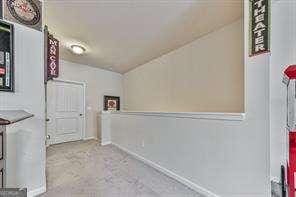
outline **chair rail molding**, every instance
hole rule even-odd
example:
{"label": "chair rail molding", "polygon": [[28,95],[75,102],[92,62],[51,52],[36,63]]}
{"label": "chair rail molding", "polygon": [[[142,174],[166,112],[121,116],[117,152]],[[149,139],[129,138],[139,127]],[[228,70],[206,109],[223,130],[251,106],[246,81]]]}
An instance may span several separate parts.
{"label": "chair rail molding", "polygon": [[145,116],[149,116],[166,117],[181,118],[198,119],[215,120],[219,120],[238,121],[243,121],[245,118],[246,114],[244,113],[227,113],[207,112],[153,112],[145,111],[147,112],[141,111],[117,111],[109,112],[105,111],[101,113],[104,114],[115,114],[126,115]]}

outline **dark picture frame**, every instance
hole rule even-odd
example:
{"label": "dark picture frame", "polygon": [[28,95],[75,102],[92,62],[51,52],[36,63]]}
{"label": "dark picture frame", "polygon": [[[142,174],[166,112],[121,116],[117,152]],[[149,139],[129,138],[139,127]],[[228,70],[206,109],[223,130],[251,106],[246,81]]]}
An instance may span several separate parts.
{"label": "dark picture frame", "polygon": [[10,92],[14,92],[14,28],[13,24],[8,23],[1,20],[0,21],[0,91]]}
{"label": "dark picture frame", "polygon": [[[120,97],[116,96],[111,96],[105,95],[104,98],[104,111],[119,111],[120,109]],[[110,104],[113,100],[113,104],[114,102],[115,104],[116,105],[111,107]]]}

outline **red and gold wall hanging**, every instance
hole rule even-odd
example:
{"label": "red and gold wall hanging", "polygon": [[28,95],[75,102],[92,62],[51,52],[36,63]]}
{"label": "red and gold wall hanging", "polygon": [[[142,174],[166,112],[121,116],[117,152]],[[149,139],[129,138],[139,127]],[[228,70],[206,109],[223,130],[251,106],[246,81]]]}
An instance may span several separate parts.
{"label": "red and gold wall hanging", "polygon": [[48,79],[58,78],[59,74],[59,41],[51,35],[49,33],[48,40],[48,46],[47,44],[48,49],[47,68],[47,73]]}

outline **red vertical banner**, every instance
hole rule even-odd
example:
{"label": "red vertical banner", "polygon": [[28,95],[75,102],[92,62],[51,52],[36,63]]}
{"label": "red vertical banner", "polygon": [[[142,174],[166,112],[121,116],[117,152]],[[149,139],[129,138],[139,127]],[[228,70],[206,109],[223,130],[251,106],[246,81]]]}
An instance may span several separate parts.
{"label": "red vertical banner", "polygon": [[52,78],[57,78],[59,75],[59,41],[55,38],[52,35],[48,34],[47,43],[47,80],[54,79]]}

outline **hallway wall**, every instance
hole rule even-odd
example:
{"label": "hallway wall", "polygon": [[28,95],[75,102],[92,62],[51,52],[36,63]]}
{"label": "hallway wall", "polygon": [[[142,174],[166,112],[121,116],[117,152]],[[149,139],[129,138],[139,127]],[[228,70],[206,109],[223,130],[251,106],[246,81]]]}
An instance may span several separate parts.
{"label": "hallway wall", "polygon": [[130,111],[152,111],[175,112],[244,112],[244,90],[243,29],[243,25],[242,18],[232,23],[201,37],[190,43],[167,54],[153,60],[124,74],[124,84],[125,110]]}

